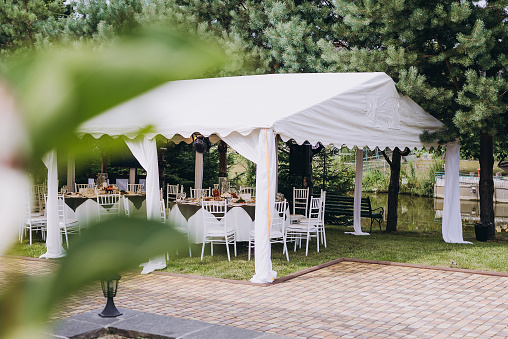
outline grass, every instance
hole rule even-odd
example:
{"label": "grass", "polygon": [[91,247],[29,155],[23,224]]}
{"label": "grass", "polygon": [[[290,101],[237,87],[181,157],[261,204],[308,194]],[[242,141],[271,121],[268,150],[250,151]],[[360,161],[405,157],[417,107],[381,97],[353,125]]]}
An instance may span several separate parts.
{"label": "grass", "polygon": [[[316,252],[316,242],[313,238],[309,248],[309,256],[305,257],[305,248],[299,249],[295,252],[290,244],[290,259],[288,263],[282,253],[282,244],[272,245],[272,257],[273,269],[278,272],[279,277],[341,257],[398,262],[435,266],[460,268],[491,271],[508,272],[508,232],[499,233],[496,239],[484,243],[476,241],[471,227],[466,227],[464,233],[464,240],[473,241],[473,245],[463,244],[448,244],[443,241],[440,232],[398,232],[394,234],[386,234],[379,231],[373,231],[370,236],[357,236],[344,234],[345,231],[351,231],[351,227],[339,226],[327,226],[327,248],[321,248],[319,253]],[[232,256],[232,261],[228,262],[224,244],[214,246],[214,257],[210,256],[210,247],[206,246],[204,260],[200,261],[201,245],[192,245],[193,257],[189,257],[188,253],[170,253],[167,268],[162,271],[185,274],[190,274],[228,279],[247,280],[254,276],[254,261],[247,261],[248,248],[244,243],[238,243],[238,257]],[[38,257],[45,252],[45,245],[41,239],[36,239],[35,243],[30,247],[27,241],[13,245],[7,254],[32,257]]]}

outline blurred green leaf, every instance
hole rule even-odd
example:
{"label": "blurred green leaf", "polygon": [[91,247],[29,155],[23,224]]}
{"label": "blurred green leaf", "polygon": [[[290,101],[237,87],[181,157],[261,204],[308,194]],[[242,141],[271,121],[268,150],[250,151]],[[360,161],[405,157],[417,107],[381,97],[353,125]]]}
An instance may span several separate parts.
{"label": "blurred green leaf", "polygon": [[148,261],[152,257],[180,249],[184,252],[187,248],[187,239],[171,226],[158,222],[132,218],[115,218],[91,226],[83,231],[81,236],[73,242],[66,257],[59,260],[60,264],[56,272],[44,277],[33,277],[21,276],[12,278],[8,288],[4,289],[0,299],[0,338],[12,337],[27,334],[24,332],[14,333],[23,329],[31,331],[42,330],[43,323],[62,301],[80,288],[109,276],[113,273],[120,273],[138,267],[140,263]]}
{"label": "blurred green leaf", "polygon": [[89,46],[56,49],[28,58],[9,68],[5,76],[12,86],[25,119],[32,139],[34,157],[38,158],[55,146],[65,148],[72,138],[75,128],[81,123],[129,99],[168,81],[193,78],[212,68],[219,66],[225,60],[219,47],[210,45],[199,41],[192,41],[167,30],[151,29],[123,36],[108,46],[95,51]]}
{"label": "blurred green leaf", "polygon": [[102,279],[112,273],[116,273],[137,267],[140,263],[148,261],[149,257],[159,255],[179,248],[184,251],[187,245],[186,240],[178,231],[168,225],[158,222],[132,218],[120,218],[108,220],[95,225],[86,230],[72,245],[66,257],[62,259],[61,265],[56,276],[57,284],[62,285],[54,292],[67,294],[88,283]]}

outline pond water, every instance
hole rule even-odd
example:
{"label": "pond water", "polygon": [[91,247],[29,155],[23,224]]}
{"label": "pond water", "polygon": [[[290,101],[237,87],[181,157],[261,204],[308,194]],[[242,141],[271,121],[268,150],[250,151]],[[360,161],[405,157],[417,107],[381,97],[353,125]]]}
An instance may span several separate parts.
{"label": "pond water", "polygon": [[[413,231],[441,231],[443,199],[438,199],[426,197],[419,197],[407,195],[399,195],[398,218],[398,230]],[[471,201],[461,200],[461,213],[464,227],[473,227],[475,223],[479,220],[479,201]],[[504,203],[497,203],[494,207],[496,226],[497,232],[508,232],[508,204]],[[372,208],[383,207],[385,211],[385,221],[382,226],[384,231],[386,225],[388,194],[380,193],[364,193],[364,196],[369,196],[371,200],[371,204]],[[370,221],[366,218],[362,218],[362,228],[365,230],[370,227]],[[375,222],[373,231],[377,225]]]}

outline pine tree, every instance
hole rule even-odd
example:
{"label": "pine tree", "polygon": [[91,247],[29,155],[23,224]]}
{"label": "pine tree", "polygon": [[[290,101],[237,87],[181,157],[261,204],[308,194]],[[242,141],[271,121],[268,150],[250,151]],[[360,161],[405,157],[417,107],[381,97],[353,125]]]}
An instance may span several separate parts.
{"label": "pine tree", "polygon": [[322,72],[325,66],[322,61],[320,48],[316,43],[321,39],[327,41],[331,38],[332,26],[337,20],[330,1],[277,1],[269,0],[260,2],[251,0],[241,1],[191,0],[176,0],[176,6],[175,10],[184,13],[186,17],[193,16],[196,20],[208,24],[210,28],[221,34],[229,34],[244,41],[245,52],[255,53],[259,66],[257,71],[267,73]]}
{"label": "pine tree", "polygon": [[59,17],[65,13],[65,7],[62,0],[5,0],[0,3],[0,53],[4,54],[17,52],[20,48],[24,53],[27,49],[35,52],[36,39],[36,35],[40,32],[42,24],[50,18]]}
{"label": "pine tree", "polygon": [[474,135],[473,143],[480,143],[480,204],[482,223],[490,225],[490,236],[494,237],[493,190],[492,168],[495,136],[505,138],[508,124],[506,82],[508,31],[506,25],[508,1],[487,1],[483,4],[470,1],[387,1],[349,1],[335,0],[335,12],[341,21],[335,27],[335,43],[322,40],[319,43],[323,50],[323,58],[330,63],[329,71],[384,71],[394,78],[400,91],[410,96],[430,113],[445,123],[447,127],[446,134],[426,137],[441,137],[442,141],[450,141],[459,136],[465,141],[470,141]]}

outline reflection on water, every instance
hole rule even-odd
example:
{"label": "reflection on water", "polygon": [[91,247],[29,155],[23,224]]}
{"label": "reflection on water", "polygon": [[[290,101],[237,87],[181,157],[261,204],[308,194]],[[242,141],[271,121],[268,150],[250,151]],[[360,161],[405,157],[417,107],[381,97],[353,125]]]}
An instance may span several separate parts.
{"label": "reflection on water", "polygon": [[[418,197],[406,195],[399,195],[398,218],[398,230],[421,231],[440,231],[443,205],[443,199],[437,199],[425,197]],[[464,227],[471,226],[478,222],[480,213],[479,202],[475,201],[471,201],[461,200],[461,213]],[[496,228],[497,232],[508,232],[508,204],[502,203],[497,203],[494,208]],[[384,231],[386,224],[388,195],[383,193],[371,194],[364,194],[364,196],[369,196],[371,200],[371,204],[372,208],[383,207],[385,211],[384,222],[382,226]],[[370,221],[366,218],[362,218],[362,226],[364,230],[370,228]],[[373,229],[378,226],[374,224]]]}

